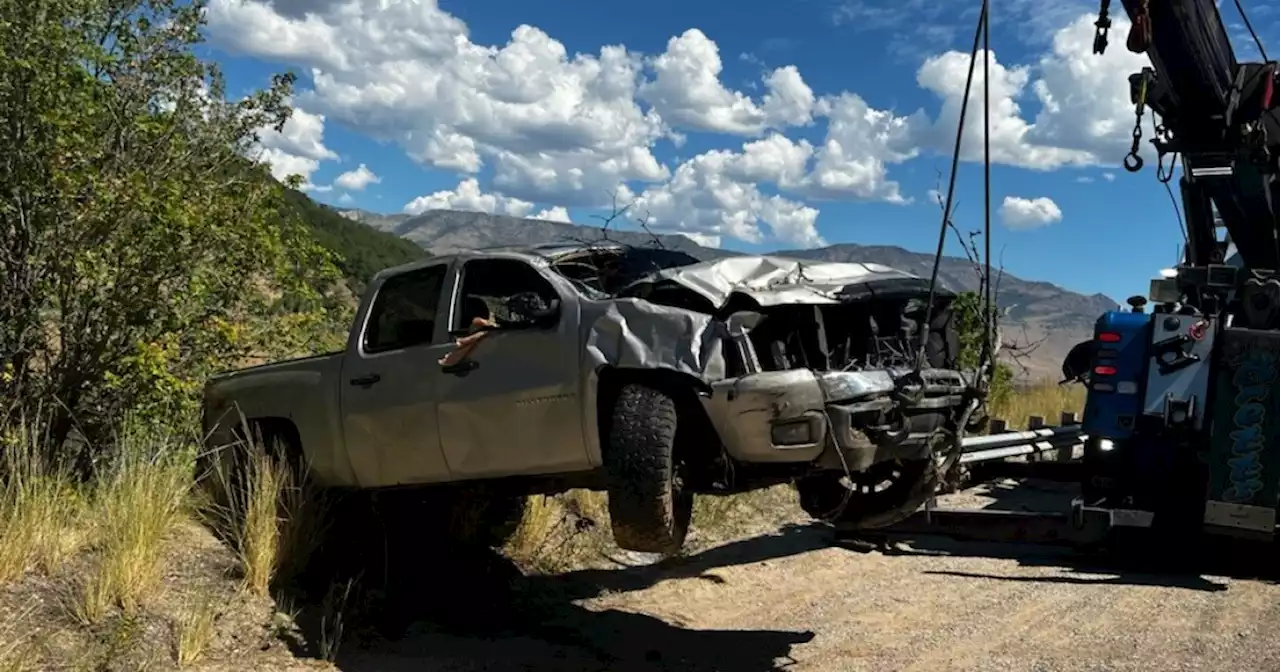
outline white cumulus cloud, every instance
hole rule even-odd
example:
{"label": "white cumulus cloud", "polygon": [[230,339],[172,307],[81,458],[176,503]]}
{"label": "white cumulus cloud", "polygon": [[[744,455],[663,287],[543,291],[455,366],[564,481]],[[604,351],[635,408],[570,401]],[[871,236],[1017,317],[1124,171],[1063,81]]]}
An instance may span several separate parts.
{"label": "white cumulus cloud", "polygon": [[[739,59],[759,69],[756,87],[726,84],[721,46],[696,26],[670,37],[659,53],[642,54],[622,44],[607,44],[577,53],[536,25],[519,25],[495,44],[482,41],[435,0],[210,0],[206,12],[211,42],[228,51],[284,64],[310,75],[295,101],[305,109],[283,132],[262,140],[262,156],[277,174],[298,173],[308,178],[334,154],[323,145],[323,124],[329,119],[379,142],[392,142],[426,168],[457,174],[457,187],[419,197],[406,205],[407,212],[445,206],[529,217],[537,203],[546,205],[536,216],[567,221],[569,207],[606,207],[614,191],[636,197],[634,214],[649,211],[652,227],[708,240],[772,241],[799,246],[821,245],[818,204],[834,200],[909,203],[896,171],[916,158],[945,156],[951,151],[968,63],[945,27],[958,21],[962,7],[905,0],[895,9],[846,0],[842,16],[887,30],[926,9],[931,22],[920,41],[934,54],[917,62],[915,85],[935,95],[941,104],[936,113],[894,109],[854,91],[815,91],[796,65],[766,68],[758,58]],[[1063,2],[1047,13],[1026,0],[1008,10],[1037,31],[1041,55],[1013,62],[991,53],[991,145],[995,163],[1038,171],[1117,164],[1126,150],[1133,119],[1126,76],[1147,62],[1115,40],[1105,56],[1091,54],[1094,13]],[[982,72],[980,63],[971,95],[963,158],[981,159]],[[662,149],[681,148],[691,132],[698,132],[698,153],[668,163],[658,160]],[[371,183],[358,168],[339,177],[333,186],[354,190]],[[1113,13],[1113,36],[1124,36],[1129,25]]]}
{"label": "white cumulus cloud", "polygon": [[555,206],[542,210],[528,218],[530,219],[550,221],[558,222],[571,223],[572,221],[566,208],[559,206]]}
{"label": "white cumulus cloud", "polygon": [[1008,228],[1016,230],[1024,230],[1038,228],[1061,221],[1063,216],[1061,209],[1053,200],[1047,197],[1039,197],[1032,199],[1018,197],[1006,196],[999,210],[999,214],[1003,222]]}
{"label": "white cumulus cloud", "polygon": [[274,128],[259,129],[256,153],[257,160],[268,164],[275,179],[283,180],[293,175],[302,176],[305,186],[310,187],[310,178],[319,167],[321,161],[336,160],[338,155],[325,146],[323,140],[325,117],[319,114],[313,114],[295,107],[290,117],[279,131]]}
{"label": "white cumulus cloud", "polygon": [[334,181],[335,186],[352,191],[360,191],[365,189],[368,185],[382,182],[380,178],[364,164],[360,163],[356,169],[342,173]]}
{"label": "white cumulus cloud", "polygon": [[640,86],[639,93],[665,119],[689,129],[749,135],[756,135],[771,127],[777,128],[810,123],[815,95],[794,66],[779,67],[764,80],[767,92],[762,102],[758,103],[742,92],[726,88],[720,77],[723,67],[717,44],[698,29],[693,28],[669,40],[666,51],[650,61],[656,77]]}
{"label": "white cumulus cloud", "polygon": [[[756,243],[764,241],[763,224],[775,240],[791,245],[813,247],[824,245],[825,241],[815,228],[819,210],[799,201],[764,192],[753,179],[769,174],[783,182],[797,173],[794,154],[786,156],[798,146],[769,145],[767,140],[745,147],[742,153],[718,150],[701,154],[681,164],[669,182],[649,188],[634,196],[627,192],[623,192],[624,202],[633,202],[631,213],[636,216],[648,216],[647,225],[655,231],[722,237],[728,236],[739,240]],[[780,149],[782,153],[769,153],[770,149]],[[802,156],[805,149],[801,146],[797,149]]]}
{"label": "white cumulus cloud", "polygon": [[430,210],[447,209],[469,211],[523,217],[533,210],[534,204],[529,202],[496,193],[484,193],[475,178],[465,178],[452,190],[443,190],[427,195],[417,197],[404,206],[403,211],[414,216]]}
{"label": "white cumulus cloud", "polygon": [[660,181],[669,174],[652,154],[651,145],[668,131],[657,114],[640,106],[635,97],[642,62],[623,46],[604,46],[595,54],[570,54],[562,43],[532,25],[516,26],[505,45],[473,43],[464,22],[440,9],[434,0],[343,0],[317,4],[307,12],[283,13],[271,4],[255,0],[211,0],[206,12],[211,40],[229,50],[309,69],[313,89],[299,94],[299,101],[370,137],[400,143],[409,156],[429,167],[473,173],[488,163],[495,167],[495,184],[512,195],[531,200],[552,196],[561,203],[598,203],[619,180]]}

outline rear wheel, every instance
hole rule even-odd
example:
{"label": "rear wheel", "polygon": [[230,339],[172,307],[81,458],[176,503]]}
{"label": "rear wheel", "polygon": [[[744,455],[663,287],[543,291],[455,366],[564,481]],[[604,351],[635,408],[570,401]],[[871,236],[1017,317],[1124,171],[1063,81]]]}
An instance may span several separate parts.
{"label": "rear wheel", "polygon": [[676,452],[677,411],[675,401],[665,392],[640,384],[625,384],[619,391],[611,414],[605,463],[607,474],[609,511],[614,539],[619,547],[626,550],[671,555],[679,552],[683,546],[691,522],[694,498],[693,493],[684,487],[684,466]]}

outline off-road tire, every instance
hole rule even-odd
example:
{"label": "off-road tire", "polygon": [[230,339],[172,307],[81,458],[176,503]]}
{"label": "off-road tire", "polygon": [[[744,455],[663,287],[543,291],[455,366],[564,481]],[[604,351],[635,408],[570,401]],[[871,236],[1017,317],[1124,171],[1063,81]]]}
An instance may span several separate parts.
{"label": "off-road tire", "polygon": [[682,486],[676,452],[677,407],[670,395],[642,384],[625,384],[618,392],[611,415],[604,461],[607,474],[608,499],[613,538],[620,548],[631,551],[675,555],[683,547],[692,516],[693,494]]}

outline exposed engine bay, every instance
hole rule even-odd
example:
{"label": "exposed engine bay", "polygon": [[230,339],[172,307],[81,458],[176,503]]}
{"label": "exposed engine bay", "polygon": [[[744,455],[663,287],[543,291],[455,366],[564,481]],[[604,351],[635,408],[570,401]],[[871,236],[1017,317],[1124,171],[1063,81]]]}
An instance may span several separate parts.
{"label": "exposed engine bay", "polygon": [[848,371],[913,368],[925,319],[930,320],[926,338],[926,358],[930,368],[956,368],[959,346],[958,334],[951,324],[951,305],[955,294],[942,288],[935,292],[933,313],[927,317],[928,282],[915,276],[876,264],[820,262],[809,263],[775,257],[733,257],[705,262],[679,251],[623,246],[591,246],[554,256],[553,269],[597,297],[636,297],[658,304],[691,310],[724,319],[742,311],[760,314],[749,335],[762,371],[808,368],[817,371]]}

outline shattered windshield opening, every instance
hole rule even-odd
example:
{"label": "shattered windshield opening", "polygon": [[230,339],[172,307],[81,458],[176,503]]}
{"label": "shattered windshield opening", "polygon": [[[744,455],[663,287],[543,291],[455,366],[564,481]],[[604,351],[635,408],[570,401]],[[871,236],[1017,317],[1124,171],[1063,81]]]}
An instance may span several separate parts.
{"label": "shattered windshield opening", "polygon": [[666,269],[698,263],[698,259],[684,252],[655,248],[620,246],[612,247],[586,248],[562,255],[552,261],[551,267],[572,282],[584,295],[594,299],[603,299],[615,296],[625,287],[648,274]]}

